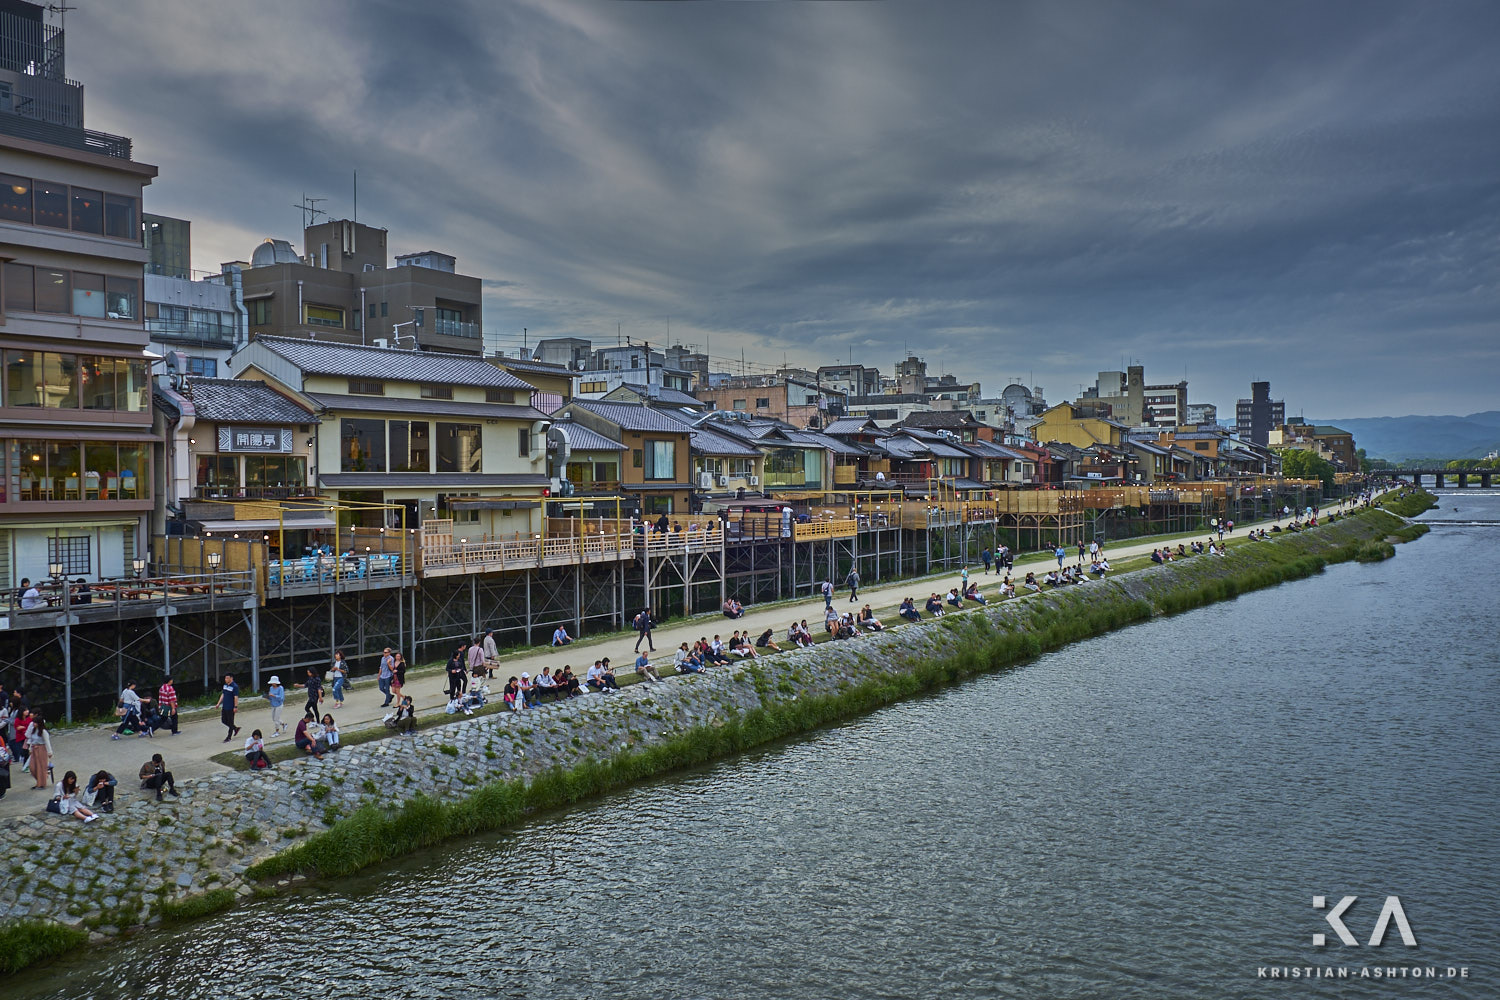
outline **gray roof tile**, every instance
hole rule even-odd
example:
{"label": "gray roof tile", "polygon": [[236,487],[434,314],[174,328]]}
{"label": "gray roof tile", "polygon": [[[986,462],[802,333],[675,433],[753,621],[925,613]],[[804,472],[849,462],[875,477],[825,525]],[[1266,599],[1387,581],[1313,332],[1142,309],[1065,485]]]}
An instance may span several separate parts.
{"label": "gray roof tile", "polygon": [[424,351],[377,348],[289,338],[261,337],[254,342],[286,359],[304,373],[455,385],[471,385],[532,390],[533,386],[477,356]]}
{"label": "gray roof tile", "polygon": [[625,430],[688,434],[691,429],[681,421],[642,404],[601,402],[597,400],[575,400],[569,404],[569,409],[580,408],[615,424]]}
{"label": "gray roof tile", "polygon": [[218,379],[188,377],[184,393],[191,401],[200,419],[218,422],[253,422],[275,424],[309,423],[315,418],[313,413],[260,380]]}

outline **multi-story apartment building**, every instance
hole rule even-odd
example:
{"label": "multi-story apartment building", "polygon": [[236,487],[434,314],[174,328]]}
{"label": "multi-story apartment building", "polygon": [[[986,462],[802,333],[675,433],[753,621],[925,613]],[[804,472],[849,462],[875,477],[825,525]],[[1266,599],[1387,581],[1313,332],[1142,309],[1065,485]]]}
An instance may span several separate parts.
{"label": "multi-story apartment building", "polygon": [[1239,437],[1264,447],[1268,444],[1271,429],[1286,424],[1284,401],[1270,399],[1269,381],[1251,382],[1252,397],[1248,399],[1238,399],[1236,407],[1236,432]]}
{"label": "multi-story apartment building", "polygon": [[394,266],[387,266],[387,232],[346,219],[311,225],[304,230],[304,253],[299,256],[286,241],[269,240],[257,247],[243,275],[244,301],[248,310],[251,339],[262,335],[479,355],[482,351],[482,279],[457,273],[455,257],[432,250],[396,256]]}
{"label": "multi-story apartment building", "polygon": [[130,139],[84,129],[82,86],[65,78],[63,34],[46,23],[42,6],[11,0],[0,6],[0,319],[4,374],[0,389],[0,571],[13,589],[22,577],[44,580],[51,570],[74,579],[125,575],[138,554],[146,553],[152,479],[151,393],[141,306],[145,250],[142,244],[141,197],[158,168],[133,160]]}
{"label": "multi-story apartment building", "polygon": [[1175,427],[1185,422],[1188,408],[1186,379],[1177,383],[1145,384],[1143,366],[1133,364],[1124,371],[1102,371],[1098,373],[1095,385],[1084,390],[1079,402],[1082,406],[1108,405],[1110,418],[1132,427],[1141,426]]}

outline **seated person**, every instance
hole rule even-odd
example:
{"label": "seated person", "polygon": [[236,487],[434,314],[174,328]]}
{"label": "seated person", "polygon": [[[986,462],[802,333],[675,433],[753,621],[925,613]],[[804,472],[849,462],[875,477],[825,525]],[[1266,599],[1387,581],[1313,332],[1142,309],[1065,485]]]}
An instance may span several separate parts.
{"label": "seated person", "polygon": [[971,582],[963,595],[964,599],[978,603],[982,605],[987,605],[987,601],[980,593],[977,582]]}
{"label": "seated person", "polygon": [[518,677],[512,676],[508,680],[503,689],[502,696],[505,705],[515,711],[520,711],[525,707],[521,697]]}
{"label": "seated person", "polygon": [[592,690],[603,693],[617,688],[617,684],[613,684],[613,675],[606,681],[602,661],[596,660],[594,665],[589,668],[586,677],[586,684]]}
{"label": "seated person", "polygon": [[930,595],[923,608],[930,614],[941,617],[944,613],[939,597],[935,593]]}
{"label": "seated person", "polygon": [[172,772],[166,768],[162,754],[152,754],[152,759],[141,766],[139,773],[143,788],[156,790],[156,801],[162,801],[162,794],[164,787],[167,793],[177,797],[181,794],[176,790]]}
{"label": "seated person", "polygon": [[1055,570],[1049,572],[1044,576],[1043,581],[1046,585],[1054,587],[1060,585],[1060,577],[1057,571]]}
{"label": "seated person", "polygon": [[1042,588],[1037,581],[1033,572],[1028,572],[1023,581],[1023,587],[1034,592],[1041,592]]}
{"label": "seated person", "polygon": [[94,821],[99,817],[81,801],[78,779],[75,772],[67,771],[62,779],[56,784],[54,798],[46,806],[47,811],[66,816],[70,815],[86,823]]}
{"label": "seated person", "polygon": [[725,617],[731,619],[737,619],[743,616],[744,612],[743,606],[737,601],[732,598],[725,600],[722,605],[722,612]]}
{"label": "seated person", "polygon": [[1101,563],[1097,558],[1092,563],[1089,572],[1102,578],[1105,573],[1105,571]]}
{"label": "seated person", "polygon": [[1015,585],[1013,580],[1007,572],[1003,578],[999,593],[1002,598],[1010,598],[1015,596]]}
{"label": "seated person", "polygon": [[959,594],[958,589],[955,587],[950,589],[945,599],[947,604],[956,608],[962,608],[962,599]]}
{"label": "seated person", "polygon": [[730,662],[726,645],[717,633],[709,645],[706,661],[721,665]]}
{"label": "seated person", "polygon": [[550,667],[544,667],[535,682],[536,695],[539,700],[546,698],[552,700],[556,700],[562,697],[563,693],[559,690],[556,679],[552,674]]}
{"label": "seated person", "polygon": [[768,649],[772,652],[781,652],[780,648],[773,640],[773,629],[768,627],[754,642],[754,646],[759,649]]}
{"label": "seated person", "polygon": [[702,663],[690,648],[687,642],[682,642],[674,655],[674,668],[681,674],[701,673],[704,668]]}
{"label": "seated person", "polygon": [[582,686],[577,676],[573,674],[570,665],[565,665],[561,673],[554,675],[560,689],[563,693],[565,698],[571,698],[583,694]]}
{"label": "seated person", "polygon": [[1184,557],[1188,555],[1185,545],[1180,542],[1177,548],[1177,553],[1178,557]]}
{"label": "seated person", "polygon": [[341,749],[339,731],[331,714],[325,714],[320,723],[321,731],[317,739],[318,746],[325,752],[331,752]]}
{"label": "seated person", "polygon": [[555,647],[569,645],[573,640],[567,633],[565,627],[559,626],[554,632],[551,645]]}
{"label": "seated person", "polygon": [[395,727],[400,734],[415,734],[415,722],[414,718],[415,710],[412,696],[403,696],[402,701],[396,715]]}
{"label": "seated person", "polygon": [[523,671],[518,682],[518,692],[523,708],[534,708],[539,702],[539,690],[527,671]]}
{"label": "seated person", "polygon": [[901,604],[898,610],[898,614],[902,617],[910,621],[921,621],[921,614],[915,608],[913,598],[907,597]]}
{"label": "seated person", "polygon": [[813,641],[811,635],[805,632],[802,625],[794,621],[788,629],[788,641],[794,643],[800,648],[806,648],[813,645]]}
{"label": "seated person", "polygon": [[1164,559],[1159,549],[1153,549],[1150,557],[1152,562],[1156,564],[1163,564]]}
{"label": "seated person", "polygon": [[729,641],[729,649],[743,658],[755,658],[757,654],[747,635],[743,636],[736,630]]}
{"label": "seated person", "polygon": [[264,749],[264,741],[262,731],[257,728],[246,741],[244,749],[244,756],[251,769],[267,769],[273,766]]}
{"label": "seated person", "polygon": [[870,605],[866,604],[861,610],[859,616],[859,623],[861,627],[869,631],[883,631],[885,626],[874,616],[873,611]]}
{"label": "seated person", "polygon": [[80,789],[80,798],[83,803],[104,813],[114,813],[114,792],[117,782],[114,776],[104,769],[92,774],[85,786]]}
{"label": "seated person", "polygon": [[661,680],[660,675],[650,663],[649,657],[644,653],[639,653],[634,664],[635,671],[642,680],[649,682],[657,682]]}
{"label": "seated person", "polygon": [[825,631],[831,634],[836,633],[836,626],[839,619],[839,614],[831,605],[825,609]]}
{"label": "seated person", "polygon": [[320,760],[324,757],[322,751],[315,742],[316,733],[309,734],[309,727],[316,729],[317,725],[316,718],[312,710],[308,708],[294,730],[294,745],[305,754],[313,756]]}

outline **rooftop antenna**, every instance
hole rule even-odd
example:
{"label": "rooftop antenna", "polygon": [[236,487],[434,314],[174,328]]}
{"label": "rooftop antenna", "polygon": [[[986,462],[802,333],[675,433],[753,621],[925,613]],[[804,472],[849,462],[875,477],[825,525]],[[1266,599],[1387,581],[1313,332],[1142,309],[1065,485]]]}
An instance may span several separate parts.
{"label": "rooftop antenna", "polygon": [[357,170],[353,170],[353,220],[356,224],[358,219],[357,208],[358,201],[357,198]]}
{"label": "rooftop antenna", "polygon": [[317,207],[317,203],[328,200],[324,198],[310,198],[304,193],[301,202],[292,206],[302,211],[304,229],[317,223],[319,216],[327,216],[327,212]]}

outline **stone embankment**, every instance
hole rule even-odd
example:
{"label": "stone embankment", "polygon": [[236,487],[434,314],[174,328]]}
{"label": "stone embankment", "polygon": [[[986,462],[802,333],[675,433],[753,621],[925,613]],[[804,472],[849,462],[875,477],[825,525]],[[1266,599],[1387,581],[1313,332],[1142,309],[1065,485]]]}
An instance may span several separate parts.
{"label": "stone embankment", "polygon": [[137,925],[200,915],[299,875],[338,875],[450,835],[509,825],[534,807],[564,803],[678,766],[706,760],[843,718],[1157,614],[1177,611],[1320,570],[1324,563],[1349,558],[1360,543],[1387,537],[1400,524],[1393,515],[1372,511],[1295,535],[1238,547],[1225,559],[1204,555],[1098,582],[927,620],[849,642],[827,643],[652,684],[636,684],[608,697],[596,694],[528,712],[484,714],[418,733],[350,747],[322,761],[294,761],[267,772],[234,771],[191,782],[178,800],[159,804],[135,788],[136,761],[121,761],[116,813],[90,825],[38,812],[4,824],[6,877],[0,890],[0,945],[52,935],[76,943],[86,931],[101,939]]}

